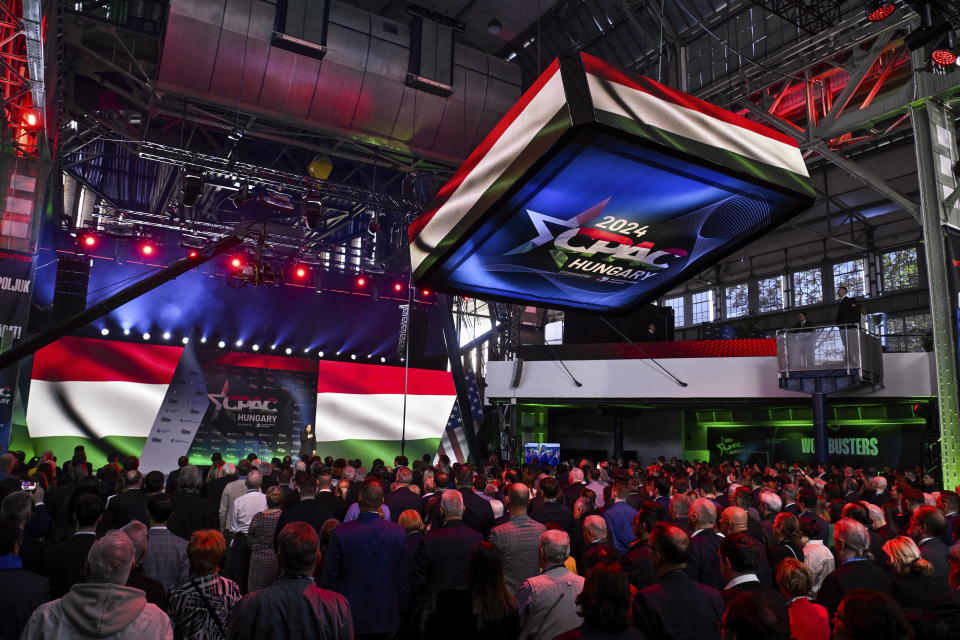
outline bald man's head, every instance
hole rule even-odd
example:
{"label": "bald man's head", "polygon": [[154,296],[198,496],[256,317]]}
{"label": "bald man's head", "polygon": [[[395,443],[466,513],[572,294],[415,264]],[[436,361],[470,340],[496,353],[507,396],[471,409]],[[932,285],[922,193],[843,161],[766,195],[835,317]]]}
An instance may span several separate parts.
{"label": "bald man's head", "polygon": [[699,498],[692,503],[688,512],[688,519],[692,528],[695,530],[712,528],[716,525],[717,515],[717,509],[715,503],[711,500],[704,498]]}
{"label": "bald man's head", "polygon": [[721,514],[720,527],[721,532],[725,534],[735,533],[747,530],[749,516],[746,510],[740,507],[732,506],[725,509]]}
{"label": "bald man's head", "polygon": [[528,487],[522,483],[514,483],[508,486],[507,496],[509,505],[510,514],[521,513],[526,513],[530,497],[530,492]]}

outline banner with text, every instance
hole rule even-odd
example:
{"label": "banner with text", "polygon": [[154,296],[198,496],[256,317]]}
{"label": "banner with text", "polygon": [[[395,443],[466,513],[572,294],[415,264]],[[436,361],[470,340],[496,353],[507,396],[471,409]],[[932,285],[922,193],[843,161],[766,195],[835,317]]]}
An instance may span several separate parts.
{"label": "banner with text", "polygon": [[272,457],[297,456],[302,432],[306,424],[312,423],[315,413],[317,374],[316,360],[289,357],[236,353],[206,352],[200,354],[203,375],[206,381],[207,405],[188,455],[194,463],[209,463],[210,454],[218,450],[226,460],[235,460],[253,452],[268,460]]}
{"label": "banner with text", "polygon": [[[812,426],[747,426],[743,427],[715,427],[706,429],[711,461],[736,460],[767,465],[778,461],[815,463],[814,435]],[[892,465],[911,464],[922,458],[922,440],[925,426],[921,424],[906,425],[856,426],[829,427],[827,442],[830,462],[848,462],[859,465]]]}

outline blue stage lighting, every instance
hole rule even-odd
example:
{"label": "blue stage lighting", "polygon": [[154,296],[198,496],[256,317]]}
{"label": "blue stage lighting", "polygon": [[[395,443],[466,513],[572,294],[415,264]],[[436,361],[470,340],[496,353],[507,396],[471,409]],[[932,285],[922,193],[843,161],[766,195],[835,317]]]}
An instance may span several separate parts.
{"label": "blue stage lighting", "polygon": [[100,331],[101,335],[105,336],[109,335],[110,331],[108,330],[110,329],[104,328]]}
{"label": "blue stage lighting", "polygon": [[142,339],[146,341],[147,340],[149,340],[151,336],[150,335],[148,332],[146,332],[142,334]]}

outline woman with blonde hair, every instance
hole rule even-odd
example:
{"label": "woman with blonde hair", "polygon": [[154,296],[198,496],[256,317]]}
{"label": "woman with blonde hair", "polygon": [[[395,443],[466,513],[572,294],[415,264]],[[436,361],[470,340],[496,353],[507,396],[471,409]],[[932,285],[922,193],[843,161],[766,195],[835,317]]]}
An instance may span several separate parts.
{"label": "woman with blonde hair", "polygon": [[942,594],[943,590],[934,577],[934,566],[922,556],[918,547],[912,538],[905,536],[898,536],[887,541],[881,548],[887,557],[890,568],[893,574],[892,583],[894,599],[905,609],[929,609]]}

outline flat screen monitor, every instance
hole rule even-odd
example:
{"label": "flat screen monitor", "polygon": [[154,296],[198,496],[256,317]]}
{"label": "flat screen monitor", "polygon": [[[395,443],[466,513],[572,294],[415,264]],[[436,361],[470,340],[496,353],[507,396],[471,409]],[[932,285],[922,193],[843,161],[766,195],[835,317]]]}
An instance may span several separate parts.
{"label": "flat screen monitor", "polygon": [[538,463],[547,465],[556,466],[560,461],[560,447],[559,443],[526,443],[524,446],[524,464]]}

